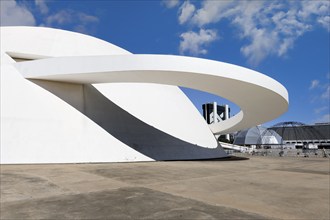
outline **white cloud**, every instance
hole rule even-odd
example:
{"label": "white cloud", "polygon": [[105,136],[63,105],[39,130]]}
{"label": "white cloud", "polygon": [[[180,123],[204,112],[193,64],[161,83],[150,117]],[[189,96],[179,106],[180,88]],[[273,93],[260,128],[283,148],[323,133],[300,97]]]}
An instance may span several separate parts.
{"label": "white cloud", "polygon": [[188,1],[184,2],[180,8],[179,23],[182,24],[184,23],[191,18],[195,10],[195,6]]}
{"label": "white cloud", "polygon": [[318,81],[320,80],[312,80],[311,83],[310,87],[309,88],[309,89],[313,89],[318,87],[320,82]]}
{"label": "white cloud", "polygon": [[52,26],[52,25],[56,25],[71,24],[76,23],[80,25],[85,25],[91,23],[95,23],[99,21],[100,20],[96,17],[91,15],[86,14],[82,12],[73,11],[73,10],[64,9],[56,13],[51,15],[46,18],[46,24]]}
{"label": "white cloud", "polygon": [[92,23],[97,22],[100,20],[97,17],[90,15],[80,12],[78,14],[77,12],[77,17],[80,19],[78,20],[84,23]]}
{"label": "white cloud", "polygon": [[227,11],[234,1],[229,0],[227,1],[215,1],[209,0],[211,1],[204,1],[201,8],[197,10],[195,14],[192,18],[192,23],[193,23],[199,26],[208,25],[206,24],[214,23],[218,22],[221,18],[225,17]]}
{"label": "white cloud", "polygon": [[67,23],[71,23],[73,20],[73,15],[72,11],[66,10],[62,10],[58,12],[47,17],[45,20],[47,26],[60,25]]}
{"label": "white cloud", "polygon": [[181,40],[179,49],[181,54],[187,53],[196,56],[202,54],[207,54],[207,50],[203,48],[212,42],[217,39],[217,34],[215,30],[207,29],[201,29],[198,33],[191,31],[181,34]]}
{"label": "white cloud", "polygon": [[301,7],[298,15],[303,18],[307,19],[312,15],[323,16],[329,13],[330,2],[329,1],[311,0],[309,1],[301,1]]}
{"label": "white cloud", "polygon": [[[278,40],[275,33],[269,32],[265,29],[259,29],[253,28],[255,29],[250,30],[249,39],[250,37],[251,43],[241,48],[241,52],[248,58],[248,62],[251,64],[256,65],[268,55],[274,52],[275,48],[270,46],[270,45],[274,45],[278,44]],[[278,49],[281,49],[281,45],[280,48]]]}
{"label": "white cloud", "polygon": [[323,123],[330,122],[330,114],[325,114],[319,118],[314,122],[318,123]]}
{"label": "white cloud", "polygon": [[330,85],[327,85],[324,92],[322,93],[321,98],[329,101],[330,97]]}
{"label": "white cloud", "polygon": [[36,23],[35,19],[32,13],[24,6],[16,3],[16,1],[12,0],[7,0],[5,1],[0,1],[0,25],[3,26],[21,26],[19,25],[26,26],[34,26]]}
{"label": "white cloud", "polygon": [[[316,83],[315,84],[315,88],[319,89],[317,90],[318,94],[315,99],[316,100],[318,104],[324,104],[326,105],[315,109],[314,110],[315,114],[320,115],[318,114],[325,113],[316,120],[316,122],[330,122],[330,116],[329,112],[330,104],[329,106],[330,100],[330,86],[329,82],[324,84],[319,83],[319,81],[318,80],[314,80],[311,82],[316,81],[318,82]],[[313,82],[312,85],[310,86],[313,86]]]}
{"label": "white cloud", "polygon": [[320,114],[320,113],[325,111],[328,110],[329,110],[329,106],[325,106],[318,108],[314,109],[314,111],[316,114]]}
{"label": "white cloud", "polygon": [[35,4],[38,8],[42,14],[47,14],[49,10],[45,0],[35,0]]}
{"label": "white cloud", "polygon": [[[314,113],[320,118],[319,119],[315,121],[320,122],[324,122],[329,121],[329,112],[330,104],[329,106],[330,100],[330,85],[328,77],[328,75],[326,75],[327,80],[324,84],[323,81],[317,80],[312,80],[309,89],[313,96],[311,102],[315,104],[312,105],[319,105],[318,107],[314,109]],[[319,117],[319,115],[324,112],[328,113],[323,115],[324,116]]]}
{"label": "white cloud", "polygon": [[45,18],[45,25],[47,26],[56,27],[60,27],[66,25],[73,25],[73,30],[79,32],[84,33],[88,33],[90,32],[90,28],[93,29],[92,25],[100,21],[97,17],[83,13],[84,12],[79,12],[67,9],[65,9],[53,14],[52,14]]}
{"label": "white cloud", "polygon": [[321,24],[324,28],[328,30],[329,33],[330,31],[330,16],[324,16],[319,18],[318,18],[317,22]]}
{"label": "white cloud", "polygon": [[[280,47],[279,47],[277,52],[278,56],[282,56],[282,55],[286,54],[286,53],[289,49],[293,47],[294,41],[295,39],[291,37],[289,37],[284,39],[283,39],[281,43],[280,42]],[[274,47],[273,49],[275,49]]]}
{"label": "white cloud", "polygon": [[316,120],[316,122],[330,122],[329,106],[330,96],[330,86],[329,84],[325,87],[323,87],[319,86],[320,90],[321,88],[322,90],[321,96],[318,97],[318,103],[326,103],[326,106],[321,107],[316,109],[314,109],[315,114],[320,115],[318,114],[325,113]]}
{"label": "white cloud", "polygon": [[[187,7],[182,6],[179,10],[179,23],[183,24],[187,23],[191,25],[204,28],[208,25],[220,22],[225,19],[230,22],[232,26],[236,28],[238,36],[245,42],[241,49],[242,54],[246,57],[250,63],[256,65],[268,56],[273,55],[280,57],[286,55],[289,50],[294,47],[295,40],[307,32],[312,30],[317,26],[323,27],[330,32],[330,1],[287,1],[242,1],[234,0],[222,1],[206,0],[201,3],[201,7],[196,9],[189,1],[183,4]],[[187,8],[189,7],[184,15],[182,8]]]}
{"label": "white cloud", "polygon": [[[84,33],[89,33],[95,31],[95,24],[100,21],[97,17],[78,11],[68,9],[64,9],[56,12],[52,14],[46,3],[46,0],[35,0],[30,2],[26,1],[19,3],[14,0],[0,0],[0,16],[1,14],[0,25],[3,26],[39,26],[61,28],[72,28],[72,30]],[[40,12],[41,14],[38,24],[32,12]],[[31,4],[35,4],[36,7],[31,7]],[[26,5],[30,5],[29,9]]]}
{"label": "white cloud", "polygon": [[242,46],[241,51],[248,59],[249,63],[256,65],[268,56],[273,55],[282,56],[286,54],[289,49],[293,47],[295,40],[305,32],[311,29],[311,25],[305,24],[299,21],[296,16],[297,9],[294,7],[284,10],[283,5],[279,2],[251,1],[243,1],[232,9],[228,16],[232,18],[232,24],[239,28],[241,38],[250,41],[247,44]]}
{"label": "white cloud", "polygon": [[180,0],[163,0],[162,3],[165,7],[169,8],[173,8],[177,6],[180,2]]}

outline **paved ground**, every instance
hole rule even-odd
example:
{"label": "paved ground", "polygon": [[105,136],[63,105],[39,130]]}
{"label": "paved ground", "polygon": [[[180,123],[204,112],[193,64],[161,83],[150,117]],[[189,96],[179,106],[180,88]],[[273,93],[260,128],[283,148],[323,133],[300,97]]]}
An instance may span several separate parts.
{"label": "paved ground", "polygon": [[330,160],[322,158],[287,158],[261,157],[257,156],[248,160],[226,161],[198,161],[131,163],[83,164],[49,165],[1,165],[1,219],[172,219],[307,219],[330,219],[329,205],[330,195]]}

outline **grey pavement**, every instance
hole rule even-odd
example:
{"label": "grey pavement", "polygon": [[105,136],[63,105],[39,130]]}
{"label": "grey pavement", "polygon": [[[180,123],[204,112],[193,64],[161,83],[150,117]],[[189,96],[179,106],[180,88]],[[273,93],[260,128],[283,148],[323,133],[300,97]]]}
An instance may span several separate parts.
{"label": "grey pavement", "polygon": [[0,215],[1,219],[307,219],[330,219],[330,160],[326,158],[309,158],[271,157],[251,156],[249,160],[209,161],[182,161],[160,162],[118,163],[84,164],[53,164],[31,165],[1,165],[1,180]]}

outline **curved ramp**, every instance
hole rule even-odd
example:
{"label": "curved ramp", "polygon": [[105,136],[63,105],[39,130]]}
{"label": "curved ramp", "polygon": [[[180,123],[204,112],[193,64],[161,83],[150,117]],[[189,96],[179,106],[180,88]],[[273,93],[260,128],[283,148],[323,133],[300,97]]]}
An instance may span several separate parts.
{"label": "curved ramp", "polygon": [[152,83],[183,86],[215,94],[231,101],[238,105],[242,109],[239,113],[233,117],[223,122],[210,125],[210,128],[214,134],[222,134],[240,130],[272,120],[287,111],[288,105],[288,95],[287,91],[281,84],[269,77],[252,70],[234,65],[215,61],[188,57],[165,55],[108,55],[104,56],[81,56],[52,58],[19,63],[15,64],[16,68],[28,79],[34,79],[85,84],[110,83],[128,82],[137,83]]}

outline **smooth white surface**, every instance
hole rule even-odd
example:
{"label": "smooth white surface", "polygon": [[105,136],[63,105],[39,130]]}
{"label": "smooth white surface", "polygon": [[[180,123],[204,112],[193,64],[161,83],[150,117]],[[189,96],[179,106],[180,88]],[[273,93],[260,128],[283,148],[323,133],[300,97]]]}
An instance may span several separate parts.
{"label": "smooth white surface", "polygon": [[112,55],[109,56],[60,57],[19,63],[15,65],[18,69],[26,78],[33,79],[51,80],[55,81],[75,83],[103,83],[128,82],[153,83],[182,86],[212,93],[223,97],[237,104],[241,108],[241,112],[229,119],[222,122],[210,125],[214,134],[228,133],[240,130],[272,120],[287,111],[288,105],[288,94],[286,89],[279,83],[269,77],[249,69],[221,62],[214,61],[196,58],[166,55]]}
{"label": "smooth white surface", "polygon": [[[7,27],[0,27],[1,39],[1,54],[7,53],[18,58],[33,59],[63,56],[74,56],[97,55],[131,54],[130,52],[105,41],[86,35],[73,32],[43,27]],[[1,59],[1,63],[5,60]]]}
{"label": "smooth white surface", "polygon": [[[207,128],[208,127],[203,118],[191,102],[178,87],[174,86],[155,85],[147,84],[122,83],[121,85],[110,84],[94,85],[100,92],[128,112],[141,120],[154,127],[173,136],[185,141],[210,148],[216,148],[217,144],[212,134]],[[73,32],[49,28],[37,27],[1,27],[1,63],[14,63],[15,61],[8,58],[7,53],[23,58],[42,58],[64,56],[110,55],[119,54],[131,54],[130,52],[105,41],[89,36]],[[171,125],[178,120],[182,122],[174,127]],[[187,124],[192,130],[186,129]],[[147,108],[153,105],[152,110]],[[180,110],[185,109],[185,111]]]}
{"label": "smooth white surface", "polygon": [[[154,160],[128,146],[107,132],[100,126],[63,100],[51,92],[24,78],[13,66],[15,62],[9,55],[27,59],[36,59],[52,57],[99,55],[130,54],[129,52],[107,42],[88,36],[67,31],[37,27],[1,27],[1,81],[1,163],[67,163],[90,162],[117,162]],[[178,87],[165,85],[136,83],[119,83],[117,84],[102,84],[94,85],[97,90],[130,114],[154,128],[180,140],[206,148],[215,148],[217,143],[208,126],[189,100]],[[69,95],[69,99],[78,106],[81,105],[83,85],[79,84],[61,83],[56,85],[56,91],[63,95]],[[43,82],[47,86],[54,87],[53,83]],[[217,156],[226,156],[220,152]]]}

